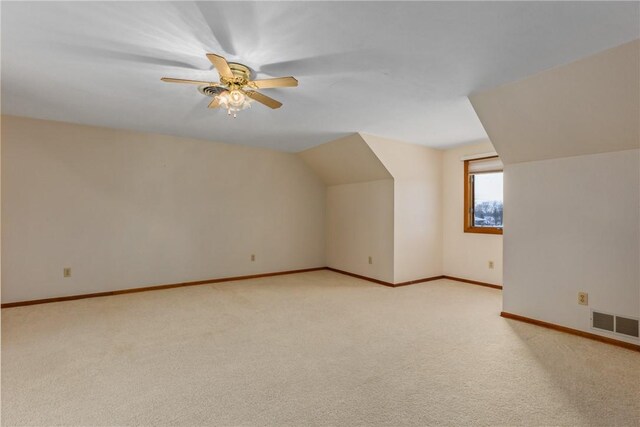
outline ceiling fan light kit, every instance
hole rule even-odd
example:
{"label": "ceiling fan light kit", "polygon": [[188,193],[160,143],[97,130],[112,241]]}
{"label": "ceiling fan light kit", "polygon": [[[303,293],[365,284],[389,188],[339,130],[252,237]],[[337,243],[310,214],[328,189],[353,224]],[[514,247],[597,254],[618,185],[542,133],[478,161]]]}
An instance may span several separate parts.
{"label": "ceiling fan light kit", "polygon": [[219,73],[219,82],[212,82],[164,77],[160,80],[166,82],[175,83],[194,84],[199,86],[199,90],[202,94],[214,98],[207,107],[212,108],[225,108],[228,114],[235,118],[238,112],[251,107],[251,102],[256,101],[272,109],[276,109],[282,106],[280,102],[254,90],[281,87],[296,87],[299,82],[292,76],[258,80],[252,80],[252,70],[244,64],[229,62],[221,56],[210,53],[206,55]]}

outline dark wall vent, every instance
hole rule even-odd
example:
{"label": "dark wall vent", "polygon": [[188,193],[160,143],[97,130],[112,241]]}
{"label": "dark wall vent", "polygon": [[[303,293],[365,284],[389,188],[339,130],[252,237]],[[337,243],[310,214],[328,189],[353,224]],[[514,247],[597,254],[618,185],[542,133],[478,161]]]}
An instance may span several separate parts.
{"label": "dark wall vent", "polygon": [[620,316],[616,316],[615,324],[616,326],[616,332],[621,334],[628,335],[634,337],[639,337],[639,320]]}
{"label": "dark wall vent", "polygon": [[612,332],[614,331],[614,316],[609,314],[593,311],[592,314],[592,327],[598,329],[604,330]]}
{"label": "dark wall vent", "polygon": [[635,318],[610,314],[596,311],[595,310],[591,312],[591,324],[592,328],[638,338],[640,334],[639,331],[639,320]]}

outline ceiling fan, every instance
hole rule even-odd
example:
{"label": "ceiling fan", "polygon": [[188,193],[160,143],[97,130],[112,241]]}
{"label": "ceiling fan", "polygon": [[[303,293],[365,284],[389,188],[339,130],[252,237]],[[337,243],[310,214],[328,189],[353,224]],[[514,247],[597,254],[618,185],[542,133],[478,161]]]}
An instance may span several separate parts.
{"label": "ceiling fan", "polygon": [[161,81],[173,83],[182,83],[199,85],[199,92],[214,99],[207,106],[211,108],[225,108],[229,114],[235,117],[238,112],[249,107],[252,100],[259,102],[273,109],[281,108],[282,103],[255,90],[280,87],[298,87],[298,81],[292,76],[258,80],[252,80],[252,70],[244,64],[229,62],[223,57],[209,52],[207,57],[219,73],[219,83],[212,82],[163,77]]}

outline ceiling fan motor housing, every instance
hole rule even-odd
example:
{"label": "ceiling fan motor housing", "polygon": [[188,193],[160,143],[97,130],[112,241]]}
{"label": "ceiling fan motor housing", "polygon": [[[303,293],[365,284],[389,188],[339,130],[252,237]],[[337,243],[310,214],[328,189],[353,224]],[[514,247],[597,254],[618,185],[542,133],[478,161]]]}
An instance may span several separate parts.
{"label": "ceiling fan motor housing", "polygon": [[221,76],[220,81],[225,86],[219,86],[203,85],[199,87],[199,91],[206,96],[213,97],[217,96],[228,90],[236,88],[240,88],[246,85],[246,83],[250,81],[253,73],[249,67],[242,64],[229,62],[229,66],[234,76],[232,79]]}
{"label": "ceiling fan motor housing", "polygon": [[221,75],[219,80],[224,84],[228,86],[237,86],[241,88],[247,84],[252,78],[252,72],[250,68],[244,64],[229,62],[228,64],[231,71],[234,76],[233,78],[228,78]]}

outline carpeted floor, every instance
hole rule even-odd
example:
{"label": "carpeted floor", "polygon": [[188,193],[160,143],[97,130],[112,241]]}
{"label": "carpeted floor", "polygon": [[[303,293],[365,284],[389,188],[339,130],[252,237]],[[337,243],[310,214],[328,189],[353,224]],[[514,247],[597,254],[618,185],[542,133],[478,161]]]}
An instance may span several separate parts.
{"label": "carpeted floor", "polygon": [[328,271],[319,271],[294,275],[32,306],[2,310],[2,425],[273,425],[391,425],[484,425],[551,425],[640,426],[640,353],[498,317],[502,300],[498,290],[444,280],[392,289]]}

